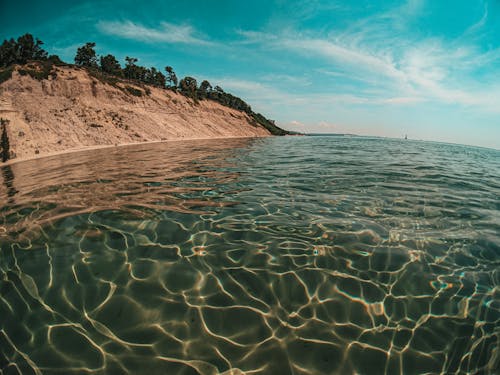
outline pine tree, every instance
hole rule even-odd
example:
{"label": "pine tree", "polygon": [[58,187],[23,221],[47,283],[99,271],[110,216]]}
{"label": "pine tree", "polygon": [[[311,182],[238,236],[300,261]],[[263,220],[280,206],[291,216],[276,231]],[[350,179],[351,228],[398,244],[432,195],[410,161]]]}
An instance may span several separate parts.
{"label": "pine tree", "polygon": [[101,69],[103,72],[117,76],[119,76],[122,74],[122,70],[120,64],[114,56],[110,54],[108,54],[108,55],[100,57],[100,65]]}
{"label": "pine tree", "polygon": [[178,80],[176,75],[172,67],[170,66],[166,66],[165,69],[167,73],[167,78],[166,76],[167,81],[171,84],[167,87],[174,89],[176,88],[178,84]]}
{"label": "pine tree", "polygon": [[87,42],[85,45],[77,49],[77,52],[74,60],[76,65],[85,67],[96,68],[98,67],[97,62],[97,56],[94,48],[96,44],[93,42]]}
{"label": "pine tree", "polygon": [[204,80],[200,85],[199,89],[198,90],[198,97],[201,99],[207,99],[209,94],[212,90],[212,86],[211,85],[207,80]]}
{"label": "pine tree", "polygon": [[195,78],[187,76],[188,77],[183,78],[179,83],[179,87],[182,94],[186,96],[191,98],[196,101],[198,99],[197,94],[197,82]]}
{"label": "pine tree", "polygon": [[31,60],[37,60],[42,61],[47,59],[47,52],[42,48],[43,42],[29,34],[26,34],[19,37],[17,41],[12,38],[9,40],[5,40],[0,46],[0,67],[6,67],[15,64],[25,64]]}
{"label": "pine tree", "polygon": [[125,60],[126,60],[125,68],[123,69],[123,73],[126,79],[137,79],[137,67],[136,63],[138,62],[138,59],[133,57],[126,56]]}

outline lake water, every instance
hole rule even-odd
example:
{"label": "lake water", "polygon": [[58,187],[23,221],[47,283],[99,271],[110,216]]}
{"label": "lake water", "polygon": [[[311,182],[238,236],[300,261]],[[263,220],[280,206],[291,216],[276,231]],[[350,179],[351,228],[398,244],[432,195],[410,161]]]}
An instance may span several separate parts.
{"label": "lake water", "polygon": [[500,357],[500,151],[456,145],[356,137],[286,137],[282,138],[172,142],[83,152],[28,161],[0,168],[0,373],[7,374],[315,374],[498,374]]}

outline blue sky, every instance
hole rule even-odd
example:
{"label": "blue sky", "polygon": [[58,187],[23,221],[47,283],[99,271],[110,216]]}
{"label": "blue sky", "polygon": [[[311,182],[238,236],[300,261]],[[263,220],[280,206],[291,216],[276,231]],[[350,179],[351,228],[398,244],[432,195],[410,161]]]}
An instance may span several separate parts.
{"label": "blue sky", "polygon": [[300,1],[270,0],[237,1],[219,0],[148,1],[147,5],[134,1],[18,1],[0,2],[0,38],[16,37],[28,31],[43,40],[48,51],[60,55],[65,61],[72,61],[77,47],[88,41],[96,41],[98,54],[112,53],[122,61],[126,55],[139,58],[139,64],[161,68],[171,64],[180,77],[190,74],[199,80],[206,79],[243,98],[256,110],[277,121],[282,127],[292,130],[312,132],[335,132],[413,138],[479,145],[500,149],[500,0],[465,0],[445,1],[418,0],[400,1],[332,1],[304,0]]}

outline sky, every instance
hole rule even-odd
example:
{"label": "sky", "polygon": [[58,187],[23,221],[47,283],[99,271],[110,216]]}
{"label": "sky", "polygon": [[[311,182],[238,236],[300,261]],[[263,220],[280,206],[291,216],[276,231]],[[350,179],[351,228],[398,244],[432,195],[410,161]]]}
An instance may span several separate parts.
{"label": "sky", "polygon": [[28,32],[43,40],[45,49],[72,63],[77,48],[89,41],[95,42],[97,54],[114,54],[123,64],[125,56],[137,57],[141,65],[163,68],[171,65],[179,77],[192,76],[199,81],[206,79],[247,101],[255,111],[275,120],[283,128],[300,132],[339,133],[409,138],[476,145],[500,149],[500,0],[463,0],[447,1],[425,0],[391,1],[382,0],[334,1],[310,0],[263,0],[241,1],[218,0],[88,1],[55,0],[51,1],[0,0],[0,39],[15,37]]}

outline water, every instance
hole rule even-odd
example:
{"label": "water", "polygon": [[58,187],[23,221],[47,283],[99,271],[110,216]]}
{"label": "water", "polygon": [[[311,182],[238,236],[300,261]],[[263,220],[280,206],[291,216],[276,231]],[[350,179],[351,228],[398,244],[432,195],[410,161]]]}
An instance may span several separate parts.
{"label": "water", "polygon": [[0,203],[0,373],[7,374],[242,374],[498,374],[500,355],[500,151],[434,143],[349,137],[288,137],[256,140],[246,139],[176,142],[101,150],[40,159],[1,168]]}

